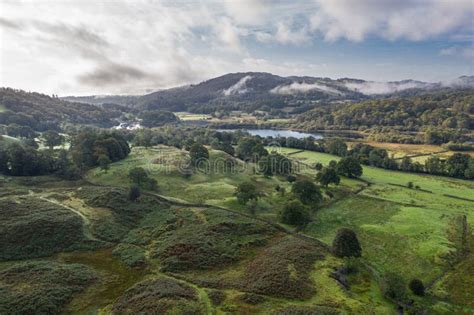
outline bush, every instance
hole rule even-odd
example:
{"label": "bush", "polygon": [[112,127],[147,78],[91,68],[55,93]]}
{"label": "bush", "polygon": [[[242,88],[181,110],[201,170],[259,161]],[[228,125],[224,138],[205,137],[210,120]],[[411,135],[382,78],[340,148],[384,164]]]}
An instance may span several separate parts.
{"label": "bush", "polygon": [[323,250],[311,242],[307,242],[293,237],[288,237],[281,240],[262,251],[258,252],[257,256],[246,266],[245,274],[243,280],[243,289],[246,291],[264,295],[287,298],[302,299],[310,298],[314,294],[315,290],[309,273],[310,273],[316,260],[324,258],[322,254]]}
{"label": "bush", "polygon": [[361,248],[355,232],[350,229],[346,228],[342,228],[338,230],[338,231],[333,241],[332,247],[333,247],[334,254],[340,257],[361,257]]}
{"label": "bush", "polygon": [[312,182],[308,180],[302,180],[294,183],[292,187],[292,193],[303,203],[307,205],[319,203],[322,199],[322,195],[320,189]]}
{"label": "bush", "polygon": [[407,184],[407,186],[409,189],[413,189],[414,187],[413,181],[412,183],[410,180]]}
{"label": "bush", "polygon": [[387,272],[385,275],[383,280],[381,284],[381,288],[384,295],[390,298],[401,302],[406,300],[406,285],[402,277],[392,272]]}
{"label": "bush", "polygon": [[86,246],[83,231],[83,223],[81,219],[78,215],[71,211],[47,201],[31,197],[21,197],[20,203],[6,199],[0,200],[0,260],[4,260],[30,258],[48,256],[60,252],[68,250],[77,249]]}
{"label": "bush", "polygon": [[425,288],[423,283],[421,280],[417,279],[414,279],[410,281],[409,286],[410,290],[416,295],[420,296],[424,296],[425,292]]}
{"label": "bush", "polygon": [[238,185],[236,189],[235,194],[239,203],[244,204],[251,200],[257,200],[258,198],[258,194],[256,186],[253,183],[249,182],[243,182]]}
{"label": "bush", "polygon": [[135,201],[139,198],[141,194],[139,186],[135,185],[132,185],[129,190],[129,193],[128,197],[130,201]]}
{"label": "bush", "polygon": [[219,305],[225,300],[226,296],[225,292],[216,290],[214,290],[209,292],[208,291],[208,296],[212,303],[217,306],[218,305]]}
{"label": "bush", "polygon": [[145,251],[141,248],[137,246],[129,244],[120,244],[115,247],[113,251],[113,255],[120,259],[123,263],[130,267],[144,267],[145,263]]}
{"label": "bush", "polygon": [[83,265],[77,264],[62,264],[51,261],[34,261],[36,262],[19,263],[1,271],[0,274],[0,314],[60,314],[65,306],[72,298],[77,293],[81,292],[98,280],[98,276],[93,269]]}
{"label": "bush", "polygon": [[168,314],[170,313],[183,314],[183,308],[195,307],[198,300],[195,290],[189,286],[175,280],[167,278],[159,278],[157,279],[147,280],[140,282],[129,289],[121,296],[115,302],[112,310],[114,314]]}
{"label": "bush", "polygon": [[284,206],[282,211],[280,215],[280,220],[282,223],[297,226],[301,226],[307,224],[310,220],[310,216],[303,204],[297,200],[289,200]]}

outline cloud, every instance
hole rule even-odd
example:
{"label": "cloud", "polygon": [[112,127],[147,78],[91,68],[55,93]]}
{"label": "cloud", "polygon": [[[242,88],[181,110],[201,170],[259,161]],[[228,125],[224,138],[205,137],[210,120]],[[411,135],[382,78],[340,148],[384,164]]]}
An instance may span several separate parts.
{"label": "cloud", "polygon": [[331,94],[335,94],[339,95],[343,93],[335,89],[321,84],[315,83],[294,82],[288,85],[280,85],[272,89],[270,92],[275,94],[290,95],[301,93],[307,93],[314,90],[326,92]]}
{"label": "cloud", "polygon": [[372,35],[391,40],[402,39],[417,41],[444,34],[460,28],[471,30],[474,16],[474,7],[471,0],[457,0],[449,1],[429,0],[425,1],[419,0],[406,0],[402,1],[396,0],[360,0],[356,1],[346,0],[337,0],[333,1],[315,0],[317,8],[310,18],[311,31],[321,34],[326,40],[333,41],[343,38],[358,42]]}
{"label": "cloud", "polygon": [[278,42],[284,44],[297,44],[297,45],[311,41],[310,40],[310,36],[307,31],[306,27],[302,27],[298,29],[293,28],[289,25],[283,22],[277,23],[277,30],[274,38]]}
{"label": "cloud", "polygon": [[253,76],[247,75],[242,78],[236,83],[227,89],[223,91],[223,94],[226,96],[234,95],[239,94],[243,94],[247,92],[248,90],[246,87],[246,83],[253,78],[251,77]]}
{"label": "cloud", "polygon": [[22,24],[15,21],[10,20],[5,18],[0,17],[0,26],[7,28],[13,29],[16,30],[20,29],[24,26]]}
{"label": "cloud", "polygon": [[388,94],[398,92],[409,89],[418,88],[427,88],[431,84],[427,83],[414,81],[410,81],[408,82],[372,82],[354,83],[356,82],[349,83],[345,83],[345,86],[349,89],[367,95]]}
{"label": "cloud", "polygon": [[255,25],[262,24],[265,20],[266,16],[270,13],[268,1],[258,0],[240,0],[238,1],[223,1],[224,5],[227,12],[237,23],[245,25]]}
{"label": "cloud", "polygon": [[129,82],[135,80],[141,80],[152,76],[137,68],[130,66],[118,64],[111,62],[106,62],[105,64],[100,64],[94,71],[82,75],[78,78],[80,82],[87,85],[96,86],[107,86]]}
{"label": "cloud", "polygon": [[469,46],[461,46],[457,45],[445,48],[441,50],[440,50],[439,54],[442,56],[458,56],[462,57],[466,59],[474,59],[474,44],[473,44]]}
{"label": "cloud", "polygon": [[[229,72],[264,71],[284,75],[342,76],[375,73],[369,61],[353,65],[344,60],[332,60],[338,56],[327,57],[331,43],[322,43],[321,38],[330,41],[343,40],[360,41],[374,36],[392,40],[422,40],[445,34],[449,41],[446,46],[459,44],[453,41],[467,41],[472,31],[473,8],[470,0],[441,1],[437,0],[360,0],[356,1],[342,0],[275,1],[265,0],[219,1],[215,0],[203,1],[79,1],[65,0],[52,2],[7,1],[1,2],[0,35],[2,43],[0,65],[0,85],[58,94],[121,93],[140,93],[144,90],[159,89],[196,82]],[[397,72],[395,80],[406,73],[416,73],[414,66],[403,63],[372,76],[375,81],[380,74]],[[457,72],[461,66],[455,69],[449,67],[449,76]],[[446,73],[446,68],[428,71]],[[91,82],[106,82],[105,85],[92,85]],[[282,49],[275,50],[273,44],[282,45]]]}

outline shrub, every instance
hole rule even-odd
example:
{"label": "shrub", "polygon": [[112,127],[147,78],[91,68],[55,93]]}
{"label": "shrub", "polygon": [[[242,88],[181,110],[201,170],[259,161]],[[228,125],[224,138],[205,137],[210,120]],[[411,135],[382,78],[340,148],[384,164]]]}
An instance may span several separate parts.
{"label": "shrub", "polygon": [[291,183],[295,182],[296,181],[296,177],[293,175],[288,175],[286,178],[287,181]]}
{"label": "shrub", "polygon": [[407,184],[407,186],[409,189],[413,189],[414,187],[413,181],[412,183],[410,180]]}
{"label": "shrub", "polygon": [[384,295],[388,297],[397,301],[404,301],[406,298],[406,285],[402,277],[392,272],[387,272],[384,277],[381,284],[381,288]]}
{"label": "shrub", "polygon": [[78,264],[62,264],[51,261],[34,261],[36,262],[19,263],[0,271],[0,314],[60,314],[65,306],[72,298],[77,293],[81,292],[93,283],[97,281],[98,277],[94,270],[86,266]]}
{"label": "shrub", "polygon": [[321,253],[321,249],[313,243],[304,241],[293,237],[286,237],[264,250],[259,252],[255,258],[246,266],[245,274],[243,280],[243,290],[259,294],[286,298],[305,299],[311,297],[314,293],[313,283],[309,274],[313,267],[315,261],[324,257]]}
{"label": "shrub", "polygon": [[135,185],[132,185],[129,190],[129,192],[128,197],[130,201],[135,201],[139,198],[141,194],[139,186]]}
{"label": "shrub", "polygon": [[117,257],[125,264],[130,267],[143,267],[145,264],[145,251],[141,248],[137,246],[129,244],[120,244],[115,247],[113,251],[113,255]]}
{"label": "shrub", "polygon": [[423,283],[421,280],[417,279],[414,279],[410,281],[409,286],[410,290],[416,295],[420,296],[424,296],[425,292],[425,288]]}
{"label": "shrub", "polygon": [[48,256],[63,251],[81,248],[85,246],[85,238],[83,234],[83,223],[80,217],[75,213],[60,206],[38,198],[28,197],[21,197],[20,203],[6,199],[0,200],[0,260],[18,259]]}
{"label": "shrub", "polygon": [[320,189],[312,182],[308,180],[302,180],[294,183],[292,187],[292,193],[303,203],[307,205],[319,203],[322,199],[322,195]]}
{"label": "shrub", "polygon": [[225,292],[216,290],[214,290],[209,292],[208,291],[208,296],[212,303],[217,306],[218,305],[219,305],[225,300],[226,296]]}
{"label": "shrub", "polygon": [[307,224],[310,220],[309,214],[304,206],[300,201],[296,200],[289,200],[284,206],[282,211],[280,215],[280,222],[291,225],[298,226]]}
{"label": "shrub", "polygon": [[257,200],[258,198],[258,194],[256,186],[253,183],[249,182],[243,182],[238,185],[236,189],[235,194],[239,203],[244,204],[253,199],[253,200]]}
{"label": "shrub", "polygon": [[198,299],[195,290],[189,286],[175,280],[167,278],[159,278],[157,279],[147,280],[140,282],[126,291],[114,304],[112,310],[114,314],[167,314],[172,313],[183,314],[183,308],[195,307],[195,303]]}
{"label": "shrub", "polygon": [[342,228],[338,230],[338,231],[333,241],[333,250],[336,255],[340,257],[361,257],[361,248],[357,236],[353,230],[346,228]]}

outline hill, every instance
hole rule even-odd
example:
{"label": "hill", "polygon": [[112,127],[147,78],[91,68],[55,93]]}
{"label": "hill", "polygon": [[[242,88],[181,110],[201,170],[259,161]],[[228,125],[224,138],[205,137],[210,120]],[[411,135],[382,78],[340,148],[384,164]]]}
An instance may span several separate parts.
{"label": "hill", "polygon": [[195,84],[155,92],[141,96],[101,96],[65,97],[66,100],[85,102],[95,104],[114,103],[144,109],[163,109],[173,111],[185,111],[201,113],[211,113],[217,110],[242,110],[246,111],[280,109],[287,107],[300,107],[300,112],[317,104],[323,104],[346,101],[358,101],[373,98],[382,98],[396,96],[419,95],[441,91],[449,91],[474,87],[474,78],[470,76],[463,76],[451,81],[434,83],[411,80],[384,82],[375,82],[349,78],[333,79],[320,77],[300,76],[294,76],[284,77],[262,72],[245,72],[243,73],[231,73]]}
{"label": "hill", "polygon": [[38,131],[43,131],[49,129],[57,129],[61,124],[66,123],[93,125],[104,127],[109,127],[116,124],[115,119],[121,116],[123,110],[127,109],[117,105],[110,107],[97,106],[89,104],[74,102],[70,102],[43,94],[8,88],[0,88],[0,106],[3,110],[0,113],[0,125],[18,124],[24,126],[26,125]]}

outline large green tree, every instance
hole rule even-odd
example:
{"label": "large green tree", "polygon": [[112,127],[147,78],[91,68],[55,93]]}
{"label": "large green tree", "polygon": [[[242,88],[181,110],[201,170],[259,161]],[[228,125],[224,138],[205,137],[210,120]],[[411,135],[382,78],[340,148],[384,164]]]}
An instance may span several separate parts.
{"label": "large green tree", "polygon": [[356,158],[352,157],[344,157],[337,163],[336,170],[338,174],[346,176],[350,178],[357,178],[361,176],[363,172],[362,168],[359,161]]}
{"label": "large green tree", "polygon": [[259,196],[256,186],[253,183],[249,182],[242,182],[236,187],[235,196],[236,196],[239,203],[244,204],[251,200],[257,200]]}
{"label": "large green tree", "polygon": [[293,199],[288,201],[284,206],[280,214],[280,220],[282,223],[291,225],[295,226],[299,226],[307,224],[310,220],[310,216],[304,205],[298,200]]}
{"label": "large green tree", "polygon": [[327,187],[328,185],[332,183],[336,185],[340,184],[340,178],[335,169],[326,167],[319,171],[316,176],[316,180],[320,183],[320,185]]}
{"label": "large green tree", "polygon": [[314,205],[318,203],[322,200],[322,195],[320,189],[312,182],[308,180],[301,180],[295,182],[292,187],[292,193],[303,203],[307,205]]}

